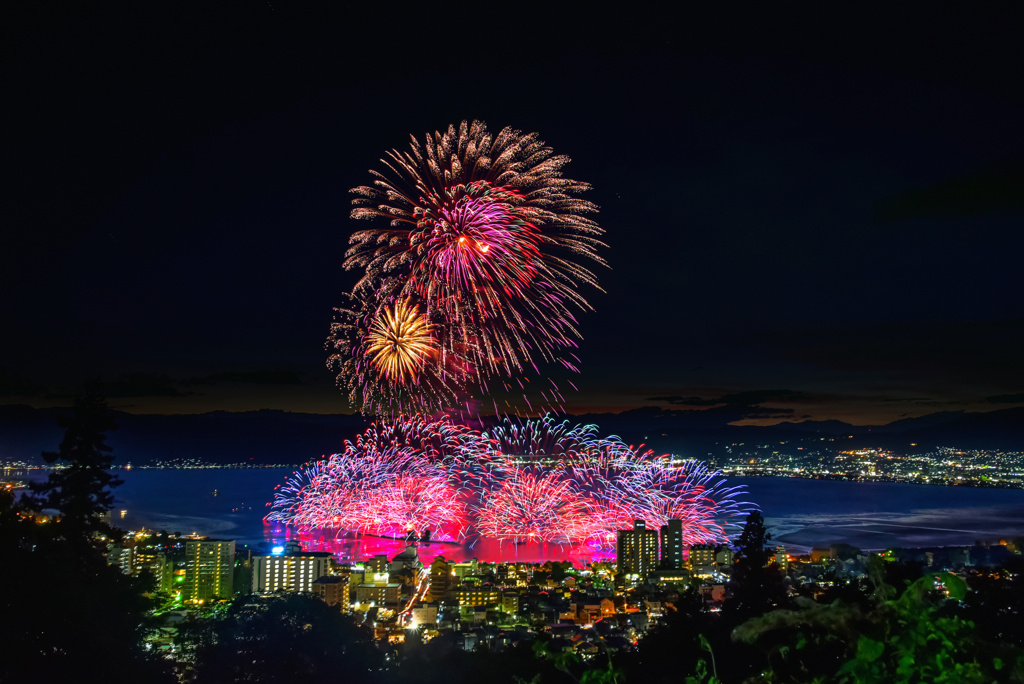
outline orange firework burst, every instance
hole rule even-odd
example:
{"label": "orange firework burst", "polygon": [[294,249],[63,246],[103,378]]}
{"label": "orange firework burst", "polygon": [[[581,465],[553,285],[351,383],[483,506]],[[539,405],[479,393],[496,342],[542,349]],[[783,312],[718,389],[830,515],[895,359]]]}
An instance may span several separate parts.
{"label": "orange firework burst", "polygon": [[402,382],[415,379],[424,363],[436,350],[429,323],[420,313],[417,307],[403,300],[390,307],[383,308],[376,319],[371,325],[366,341],[366,354],[385,377],[394,382]]}
{"label": "orange firework burst", "polygon": [[346,306],[337,308],[327,347],[331,353],[327,364],[337,373],[338,386],[348,391],[350,402],[364,411],[384,414],[416,411],[427,403],[436,406],[456,405],[466,363],[437,344],[438,329],[427,317],[418,304],[405,298],[383,302],[346,296]]}

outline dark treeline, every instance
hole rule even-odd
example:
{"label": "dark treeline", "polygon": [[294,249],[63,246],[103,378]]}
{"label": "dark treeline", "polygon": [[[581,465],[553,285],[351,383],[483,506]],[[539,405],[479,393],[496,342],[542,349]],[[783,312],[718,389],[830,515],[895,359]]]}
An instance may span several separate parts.
{"label": "dark treeline", "polygon": [[0,490],[0,609],[2,619],[0,681],[7,683],[37,681],[174,682],[170,663],[147,649],[146,638],[152,627],[152,580],[131,578],[105,561],[106,544],[119,534],[107,522],[113,500],[110,489],[121,483],[108,472],[112,460],[105,433],[115,428],[104,400],[88,390],[76,400],[74,413],[60,421],[65,433],[57,452],[43,454],[46,461],[63,466],[17,502],[9,489]]}

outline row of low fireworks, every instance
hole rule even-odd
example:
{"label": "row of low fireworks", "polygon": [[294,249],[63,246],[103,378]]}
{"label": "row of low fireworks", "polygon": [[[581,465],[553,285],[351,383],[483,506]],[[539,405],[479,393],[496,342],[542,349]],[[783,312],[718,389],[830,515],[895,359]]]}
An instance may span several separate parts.
{"label": "row of low fireworks", "polygon": [[292,474],[276,493],[267,520],[307,529],[333,529],[397,537],[417,536],[456,541],[475,536],[518,542],[587,543],[606,548],[614,545],[616,530],[630,528],[637,519],[656,529],[671,519],[682,519],[685,545],[722,542],[753,507],[741,500],[742,488],[729,486],[702,462],[678,461],[627,445],[616,437],[600,438],[596,426],[575,426],[549,418],[506,422],[481,432],[446,419],[401,418],[370,428],[338,452]]}

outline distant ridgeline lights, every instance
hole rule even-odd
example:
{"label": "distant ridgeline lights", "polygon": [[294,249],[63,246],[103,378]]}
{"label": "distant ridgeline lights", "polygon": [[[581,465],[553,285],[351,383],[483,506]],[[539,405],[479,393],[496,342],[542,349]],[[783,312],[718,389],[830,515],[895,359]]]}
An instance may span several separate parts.
{"label": "distant ridgeline lights", "polygon": [[940,485],[1009,488],[1024,488],[1024,452],[1003,450],[968,450],[941,446],[932,452],[903,454],[888,449],[866,448],[828,452],[818,450],[789,453],[774,450],[769,453],[736,450],[734,444],[725,446],[725,458],[715,459],[723,473],[737,475],[798,477],[866,481],[885,481]]}
{"label": "distant ridgeline lights", "polygon": [[684,520],[683,543],[722,543],[754,507],[742,500],[743,487],[728,487],[718,472],[695,460],[677,460],[627,445],[617,437],[599,438],[596,426],[572,425],[549,418],[505,422],[485,432],[453,424],[448,418],[429,420],[418,417],[373,426],[339,452],[293,473],[276,492],[266,520],[306,528],[342,529],[391,537],[459,541],[471,534],[502,540],[576,544],[584,541],[605,549],[614,547],[617,531],[640,520],[655,530],[671,519]]}

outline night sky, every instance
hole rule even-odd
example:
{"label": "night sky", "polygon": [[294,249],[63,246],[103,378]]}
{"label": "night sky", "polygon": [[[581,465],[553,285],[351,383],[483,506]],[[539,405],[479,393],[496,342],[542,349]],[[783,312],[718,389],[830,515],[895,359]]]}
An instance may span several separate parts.
{"label": "night sky", "polygon": [[417,15],[400,9],[304,8],[267,3],[65,6],[33,2],[4,12],[2,49],[6,117],[0,346],[0,404],[65,405],[78,383],[99,377],[113,407],[143,413],[270,409],[332,413],[352,412],[323,362],[331,312],[357,276],[340,268],[353,223],[348,189],[366,183],[385,150],[467,118],[537,133],[558,152],[574,158],[565,174],[590,183],[608,245],[600,292],[585,293],[595,310],[582,316],[580,393],[565,396],[573,413],[652,407],[697,410],[731,405],[750,422],[833,418],[875,425],[937,411],[982,411],[1024,405],[1024,58],[1019,7],[989,13],[964,2],[961,11],[857,5],[810,9],[812,4],[696,12],[600,14],[591,3],[553,13],[548,6],[422,6]]}

